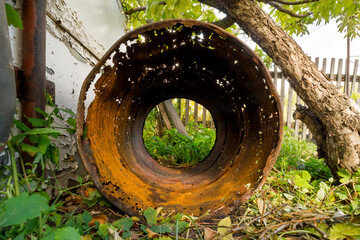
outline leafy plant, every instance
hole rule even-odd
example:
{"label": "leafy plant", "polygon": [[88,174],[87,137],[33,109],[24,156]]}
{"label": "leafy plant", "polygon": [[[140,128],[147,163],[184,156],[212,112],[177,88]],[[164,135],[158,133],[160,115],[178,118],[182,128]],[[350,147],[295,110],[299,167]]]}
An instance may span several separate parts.
{"label": "leafy plant", "polygon": [[298,140],[295,136],[294,131],[286,127],[285,128],[284,135],[282,144],[279,156],[275,164],[275,168],[283,172],[286,172],[290,170],[305,170],[309,172],[312,177],[317,178],[321,178],[326,180],[331,177],[331,172],[327,165],[324,163],[323,159],[318,159],[316,151],[316,145],[308,141],[304,140]]}
{"label": "leafy plant", "polygon": [[6,3],[5,2],[5,6],[7,21],[9,26],[12,25],[17,28],[22,29],[23,29],[23,25],[22,20],[19,14],[18,13],[10,4]]}
{"label": "leafy plant", "polygon": [[[5,190],[0,206],[0,235],[7,238],[22,239],[29,237],[33,237],[49,239],[76,239],[76,236],[80,237],[79,233],[76,233],[75,229],[67,228],[58,228],[62,217],[56,213],[58,204],[57,199],[50,205],[49,196],[45,193],[41,191],[48,186],[45,177],[45,165],[51,166],[49,162],[58,165],[59,161],[59,150],[51,140],[62,134],[59,130],[64,127],[53,126],[55,118],[64,120],[60,113],[62,111],[74,115],[71,111],[64,109],[57,108],[54,104],[49,94],[45,94],[48,104],[52,109],[49,113],[40,109],[36,109],[44,118],[27,118],[29,126],[18,120],[14,119],[14,128],[17,128],[17,134],[12,134],[7,144],[10,155],[12,176],[2,179],[5,184]],[[23,173],[18,172],[18,166],[17,162],[19,162]],[[70,125],[71,126],[63,128],[71,131],[74,127]],[[28,159],[32,159],[32,163],[29,162]],[[61,192],[66,190],[60,188]],[[67,122],[71,122],[68,117]],[[55,228],[51,225],[56,224]]]}
{"label": "leafy plant", "polygon": [[152,138],[146,137],[152,134],[146,133],[144,135],[144,143],[148,151],[153,158],[161,161],[165,161],[170,162],[176,165],[188,167],[197,164],[207,156],[208,156],[215,142],[216,136],[216,132],[214,129],[206,128],[201,125],[195,131],[194,124],[190,123],[186,126],[189,134],[189,136],[185,136],[178,133],[176,129],[166,130],[162,137],[156,136],[150,137]]}

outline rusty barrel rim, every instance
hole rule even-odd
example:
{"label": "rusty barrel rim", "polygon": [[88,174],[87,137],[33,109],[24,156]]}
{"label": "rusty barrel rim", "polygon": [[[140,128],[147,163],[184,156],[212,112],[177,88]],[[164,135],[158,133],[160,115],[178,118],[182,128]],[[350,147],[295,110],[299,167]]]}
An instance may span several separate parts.
{"label": "rusty barrel rim", "polygon": [[[146,25],[126,34],[115,43],[93,69],[83,83],[79,98],[77,116],[77,142],[80,155],[98,190],[119,208],[130,214],[136,214],[138,210],[148,207],[160,206],[185,212],[200,214],[207,210],[219,213],[229,212],[248,199],[257,188],[261,186],[271,170],[280,149],[283,123],[279,97],[271,80],[270,75],[261,61],[247,46],[234,36],[214,25],[193,20],[174,19]],[[142,144],[142,125],[150,108],[158,103],[172,97],[185,97],[197,101],[209,109],[214,118],[217,131],[217,140],[211,154],[202,163],[190,169],[181,170],[164,167],[151,158]],[[233,78],[230,87],[225,86],[228,92],[224,92],[218,85],[201,82],[196,78],[179,82],[178,89],[169,87],[164,83],[160,83],[159,78],[155,73],[152,78],[140,74],[138,83],[127,86],[121,76],[126,74],[115,67],[107,73],[105,66],[109,59],[120,65],[130,61],[128,68],[138,70],[142,68],[131,66],[139,62],[144,63],[144,58],[161,62],[161,52],[146,41],[150,39],[154,42],[168,40],[180,27],[184,34],[200,34],[193,39],[195,48],[190,46],[189,39],[185,40],[188,49],[184,48],[188,54],[198,53],[193,56],[177,57],[191,67],[190,60],[194,57],[207,63],[202,68],[210,67],[202,74],[207,77],[220,76],[222,72],[210,69],[216,66],[228,70]],[[136,90],[126,92],[127,99],[132,101],[139,96],[144,97],[146,103],[139,101],[140,107],[129,102],[121,103],[133,122],[118,123],[114,118],[123,117],[110,97],[125,94],[108,86],[116,83]],[[86,94],[96,77],[98,95],[88,109],[88,123],[90,135],[84,138]],[[156,93],[156,100],[152,99],[136,87],[141,84],[146,81],[157,83],[147,89]],[[119,49],[121,45],[131,41],[139,41],[128,47],[137,61],[126,59]],[[102,144],[98,141],[107,142],[98,131],[101,126],[112,139],[121,139],[112,144]],[[112,149],[117,158],[112,160],[108,157],[100,157],[107,154],[102,148]],[[233,64],[213,64],[207,59],[211,57]],[[106,116],[101,114],[110,109],[113,116],[106,120]],[[178,52],[179,46],[171,46],[168,41],[171,51]],[[191,78],[191,70],[184,70],[186,78]],[[147,48],[141,45],[140,35],[144,37]],[[237,112],[232,114],[227,108],[231,105]],[[143,52],[154,50],[154,55],[144,55]],[[241,94],[231,93],[231,87],[236,88]],[[129,182],[120,181],[123,172]],[[111,123],[119,124],[114,129],[108,128]],[[116,133],[116,128],[126,131],[122,134]],[[134,191],[144,191],[145,198]],[[158,38],[158,34],[167,35],[166,39]],[[165,56],[166,61],[172,60],[169,54]],[[205,41],[197,39],[206,34]],[[223,48],[226,42],[231,50]],[[243,98],[231,100],[228,96]],[[213,89],[218,95],[209,91],[204,89]],[[240,65],[246,60],[249,66]],[[93,106],[100,107],[102,111],[97,111]],[[266,137],[275,138],[272,143]],[[240,187],[230,185],[240,185],[238,179],[242,179]],[[246,96],[246,91],[251,91],[250,96]],[[198,92],[189,87],[194,85]],[[95,123],[99,118],[102,124]],[[202,66],[195,61],[195,66]],[[128,184],[135,184],[130,189]],[[201,58],[199,53],[207,56]],[[255,152],[262,157],[257,158]],[[212,44],[218,48],[212,49]],[[229,84],[224,80],[223,85]],[[99,72],[103,72],[99,79]],[[114,147],[116,142],[120,146]],[[111,177],[105,176],[109,172]],[[245,76],[251,79],[244,80]],[[179,38],[185,37],[179,34]]]}

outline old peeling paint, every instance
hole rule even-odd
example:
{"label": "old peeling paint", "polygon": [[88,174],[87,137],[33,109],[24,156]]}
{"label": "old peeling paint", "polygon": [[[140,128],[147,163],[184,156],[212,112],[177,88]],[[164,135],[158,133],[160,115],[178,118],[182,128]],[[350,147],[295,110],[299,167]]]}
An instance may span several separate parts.
{"label": "old peeling paint", "polygon": [[[269,173],[279,152],[282,135],[282,115],[279,98],[266,68],[252,51],[234,36],[213,25],[198,21],[177,19],[147,25],[127,34],[116,43],[93,69],[84,82],[79,99],[77,117],[77,142],[80,155],[95,184],[101,193],[122,210],[130,214],[136,214],[138,210],[156,206],[198,215],[210,210],[219,215],[230,211],[246,201],[258,187],[262,185]],[[143,124],[148,113],[156,104],[175,97],[181,97],[194,100],[206,107],[212,114],[217,130],[217,138],[213,149],[209,156],[196,166],[186,169],[177,169],[165,167],[151,157],[145,148],[142,137]],[[87,109],[87,116],[85,121],[85,102],[87,93],[93,81],[95,81],[95,99]],[[87,129],[87,135],[83,137],[85,125]]]}
{"label": "old peeling paint", "polygon": [[69,50],[73,55],[77,59],[83,62],[88,60],[95,63],[98,61],[105,52],[106,48],[102,45],[86,32],[86,30],[82,23],[79,19],[76,12],[71,9],[67,6],[66,2],[62,0],[47,0],[47,30],[54,36],[65,43]]}

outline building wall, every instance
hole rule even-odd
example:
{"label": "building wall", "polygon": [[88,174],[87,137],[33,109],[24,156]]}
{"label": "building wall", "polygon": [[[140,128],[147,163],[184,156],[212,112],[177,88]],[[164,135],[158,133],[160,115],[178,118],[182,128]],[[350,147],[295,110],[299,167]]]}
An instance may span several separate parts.
{"label": "building wall", "polygon": [[117,40],[125,33],[125,18],[121,7],[118,0],[109,0],[105,1],[93,0],[47,0],[47,44],[46,55],[47,79],[55,83],[56,97],[55,101],[58,106],[64,108],[69,108],[76,112],[77,102],[82,83],[95,64],[102,56],[113,44]]}

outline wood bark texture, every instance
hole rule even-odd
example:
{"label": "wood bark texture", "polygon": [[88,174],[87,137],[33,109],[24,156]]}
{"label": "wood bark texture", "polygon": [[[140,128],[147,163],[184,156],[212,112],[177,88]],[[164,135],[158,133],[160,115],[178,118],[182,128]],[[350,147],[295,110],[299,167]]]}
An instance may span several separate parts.
{"label": "wood bark texture", "polygon": [[318,121],[311,123],[312,118],[305,118],[309,121],[304,124],[311,125],[322,124],[315,129],[322,129],[323,133],[313,132],[313,134],[321,134],[321,137],[317,137],[318,145],[320,149],[326,151],[325,160],[336,178],[338,168],[344,168],[354,173],[360,166],[360,137],[359,133],[360,127],[360,109],[350,98],[343,94],[333,85],[329,82],[310,59],[302,50],[299,45],[274,22],[269,15],[260,8],[257,3],[251,0],[199,0],[203,3],[219,9],[229,16],[273,59],[274,63],[279,66],[293,88],[308,107],[307,113],[312,112],[311,116]]}

